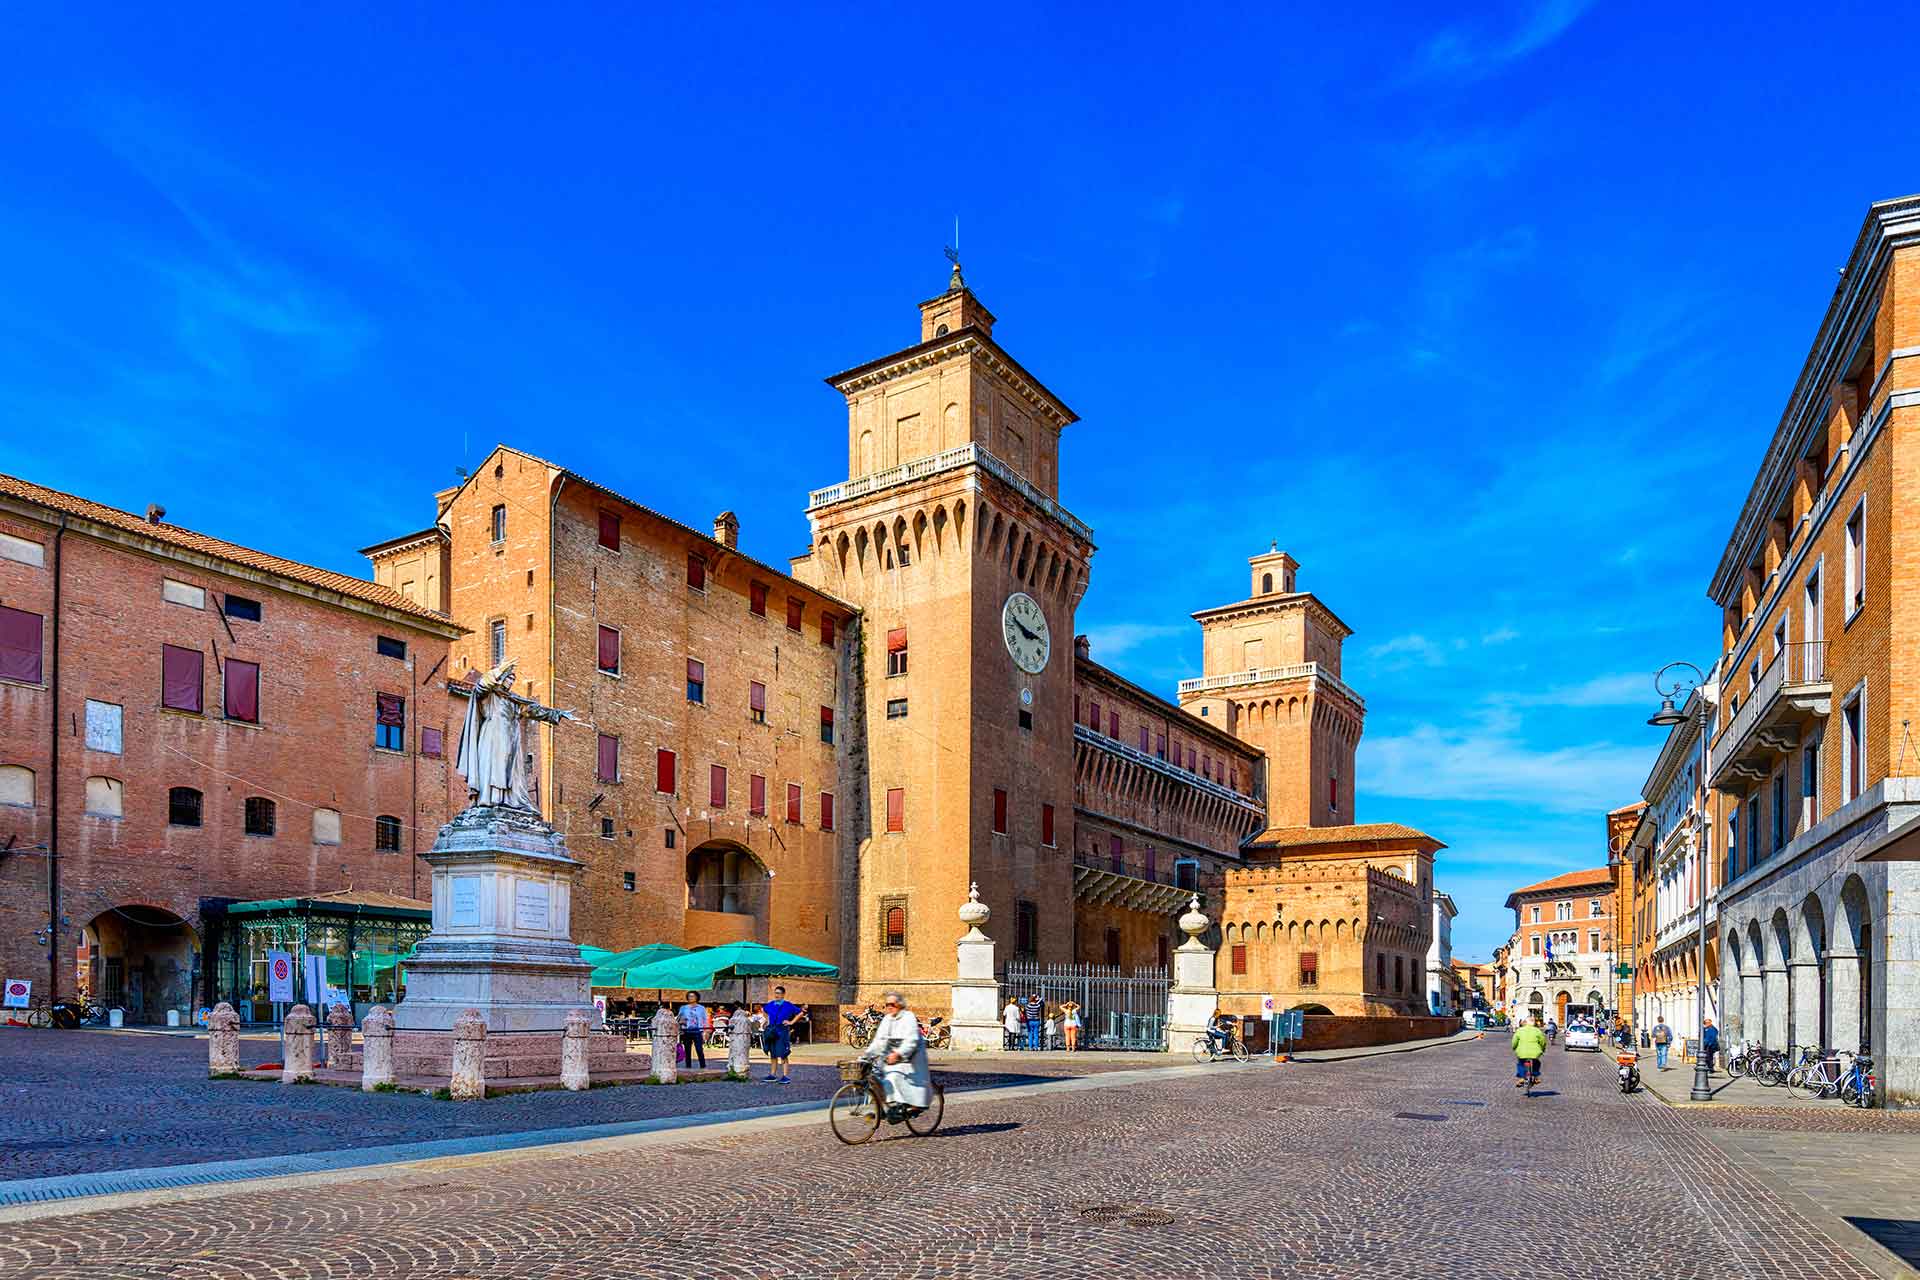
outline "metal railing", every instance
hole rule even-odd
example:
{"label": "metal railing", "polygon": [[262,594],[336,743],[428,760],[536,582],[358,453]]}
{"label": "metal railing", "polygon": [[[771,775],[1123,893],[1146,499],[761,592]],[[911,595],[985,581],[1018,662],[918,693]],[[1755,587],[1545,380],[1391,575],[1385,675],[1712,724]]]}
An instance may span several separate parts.
{"label": "metal railing", "polygon": [[[1023,1004],[1030,994],[1038,993],[1052,1016],[1062,1002],[1078,1003],[1082,1026],[1079,1043],[1083,1048],[1165,1052],[1170,979],[1165,968],[1140,968],[1128,971],[1112,966],[1085,964],[1042,964],[1029,958],[1012,958],[1004,968],[1005,993]],[[1041,1048],[1056,1047],[1049,1042],[1060,1019],[1054,1015],[1041,1039]],[[1030,1042],[1024,1034],[1012,1046],[1025,1049]]]}
{"label": "metal railing", "polygon": [[1092,542],[1092,529],[975,441],[963,445],[810,492],[807,511],[883,491],[887,489],[971,465],[977,466],[1016,490],[1028,501],[1059,520],[1085,541]]}
{"label": "metal railing", "polygon": [[1737,750],[1779,698],[1783,687],[1824,683],[1829,679],[1825,665],[1826,641],[1788,643],[1774,655],[1730,722],[1714,742],[1715,764],[1726,759],[1727,750]]}
{"label": "metal railing", "polygon": [[1336,676],[1322,669],[1317,662],[1308,661],[1284,666],[1252,669],[1180,681],[1178,685],[1178,694],[1183,697],[1192,694],[1250,684],[1305,677],[1324,682],[1359,706],[1364,707],[1364,699]]}
{"label": "metal railing", "polygon": [[[1198,891],[1197,876],[1190,874],[1187,883],[1181,884],[1179,873],[1182,864],[1177,860],[1165,866],[1156,863],[1146,866],[1131,863],[1122,855],[1102,854],[1095,851],[1075,850],[1073,858],[1075,866],[1126,876],[1156,884],[1171,885],[1179,888]],[[1186,862],[1187,867],[1197,867],[1193,862]]]}

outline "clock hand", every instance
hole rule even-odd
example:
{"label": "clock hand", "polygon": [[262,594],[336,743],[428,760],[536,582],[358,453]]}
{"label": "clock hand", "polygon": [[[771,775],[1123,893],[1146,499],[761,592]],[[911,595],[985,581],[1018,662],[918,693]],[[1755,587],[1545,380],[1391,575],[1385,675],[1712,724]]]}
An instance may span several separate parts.
{"label": "clock hand", "polygon": [[1037,633],[1029,629],[1018,621],[1018,619],[1014,619],[1014,624],[1029,640],[1038,640],[1039,637]]}

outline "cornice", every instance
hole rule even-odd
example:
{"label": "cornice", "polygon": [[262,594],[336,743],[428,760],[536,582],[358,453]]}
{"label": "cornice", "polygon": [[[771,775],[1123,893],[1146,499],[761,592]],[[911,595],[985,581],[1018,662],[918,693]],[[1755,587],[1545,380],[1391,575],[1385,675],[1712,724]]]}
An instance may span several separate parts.
{"label": "cornice", "polygon": [[1025,402],[1059,430],[1079,420],[1078,415],[979,329],[967,325],[955,331],[825,379],[829,385],[849,396],[962,356],[974,356],[991,371],[1002,377]]}
{"label": "cornice", "polygon": [[1194,612],[1190,616],[1204,625],[1207,621],[1220,618],[1284,612],[1291,609],[1304,608],[1316,615],[1323,624],[1338,630],[1343,638],[1353,635],[1351,628],[1311,592],[1295,592],[1269,597],[1256,597]]}

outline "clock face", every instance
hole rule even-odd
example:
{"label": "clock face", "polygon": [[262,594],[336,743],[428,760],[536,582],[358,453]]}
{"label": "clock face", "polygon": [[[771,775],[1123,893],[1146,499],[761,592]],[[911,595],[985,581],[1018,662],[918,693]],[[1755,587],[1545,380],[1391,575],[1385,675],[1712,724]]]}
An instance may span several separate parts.
{"label": "clock face", "polygon": [[1044,614],[1039,605],[1026,593],[1016,592],[1008,598],[1003,608],[1003,635],[1009,652],[1018,668],[1030,674],[1037,674],[1046,667],[1050,654],[1050,633]]}

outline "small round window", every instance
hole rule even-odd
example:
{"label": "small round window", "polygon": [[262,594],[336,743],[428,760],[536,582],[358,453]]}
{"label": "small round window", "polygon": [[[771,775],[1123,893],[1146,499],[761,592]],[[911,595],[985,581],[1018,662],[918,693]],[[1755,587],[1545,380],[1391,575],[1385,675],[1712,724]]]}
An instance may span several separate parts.
{"label": "small round window", "polygon": [[937,326],[935,337],[942,337],[948,335],[949,329],[948,324],[942,323]]}

